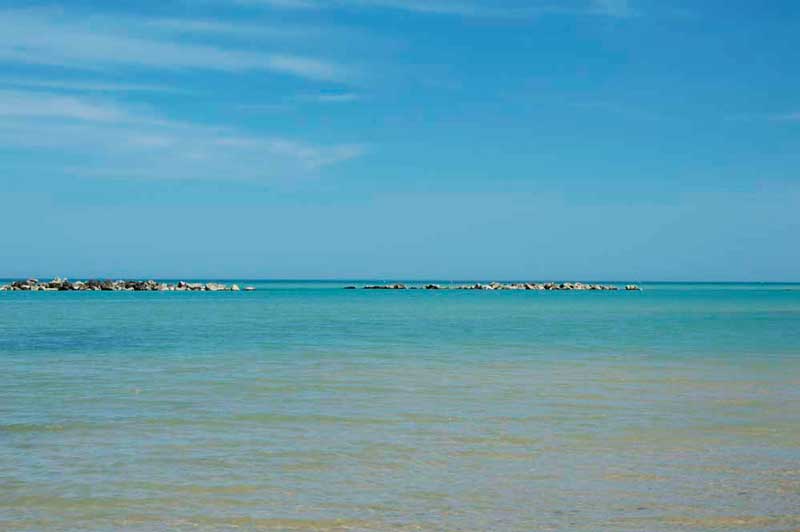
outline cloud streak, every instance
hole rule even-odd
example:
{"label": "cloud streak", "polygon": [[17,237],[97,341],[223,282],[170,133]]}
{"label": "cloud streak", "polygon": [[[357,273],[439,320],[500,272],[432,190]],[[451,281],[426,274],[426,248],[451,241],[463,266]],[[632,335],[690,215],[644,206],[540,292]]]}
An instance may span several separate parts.
{"label": "cloud streak", "polygon": [[[34,64],[79,67],[94,69],[103,66],[114,65],[164,69],[196,69],[233,72],[252,71],[266,71],[294,76],[311,80],[345,82],[353,76],[344,65],[318,58],[284,53],[268,53],[202,44],[188,44],[149,33],[146,22],[131,19],[100,24],[96,19],[90,24],[50,11],[0,11],[0,61]],[[111,30],[97,29],[110,26]]]}
{"label": "cloud streak", "polygon": [[130,108],[105,101],[37,92],[0,91],[0,148],[32,150],[44,156],[38,158],[42,165],[52,165],[54,171],[61,171],[64,156],[82,161],[80,168],[71,172],[79,175],[161,179],[249,180],[257,181],[294,178],[312,175],[324,168],[359,157],[364,151],[363,145],[353,143],[321,145],[280,137],[248,134],[233,128],[208,126],[163,119],[154,113],[138,108]]}
{"label": "cloud streak", "polygon": [[323,103],[323,104],[328,103],[334,104],[339,103],[349,103],[358,101],[362,98],[358,94],[349,92],[343,93],[330,93],[308,94],[304,94],[298,95],[295,99],[302,102]]}
{"label": "cloud streak", "polygon": [[50,94],[41,94],[12,91],[0,91],[0,117],[54,118],[96,122],[118,122],[129,118],[129,114],[114,106],[102,105],[76,98]]}
{"label": "cloud streak", "polygon": [[783,121],[800,121],[800,112],[789,112],[791,113],[786,113],[778,115],[773,117],[774,120]]}
{"label": "cloud streak", "polygon": [[314,10],[331,9],[381,9],[433,15],[447,15],[477,18],[497,18],[508,19],[537,17],[548,14],[593,15],[621,18],[626,18],[635,14],[628,0],[572,0],[556,2],[537,1],[519,2],[512,4],[499,5],[495,2],[476,0],[469,1],[459,0],[237,0],[240,5],[260,5],[278,9]]}
{"label": "cloud streak", "polygon": [[61,80],[56,79],[46,80],[15,78],[0,78],[0,86],[45,89],[73,92],[97,92],[120,93],[147,92],[185,92],[184,90],[164,85],[108,82],[98,81],[84,81]]}
{"label": "cloud streak", "polygon": [[597,14],[602,15],[619,18],[627,18],[636,15],[636,12],[630,4],[629,0],[593,0],[589,8],[589,9]]}

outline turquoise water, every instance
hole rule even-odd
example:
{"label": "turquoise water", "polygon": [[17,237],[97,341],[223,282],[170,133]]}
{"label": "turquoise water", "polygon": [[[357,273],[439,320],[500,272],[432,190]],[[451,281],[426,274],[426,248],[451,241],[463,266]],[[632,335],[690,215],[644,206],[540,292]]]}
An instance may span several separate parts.
{"label": "turquoise water", "polygon": [[345,282],[249,282],[260,290],[240,293],[0,293],[0,530],[580,530],[660,531],[689,530],[787,531],[800,529],[800,285],[644,284],[644,292],[469,292],[341,290]]}

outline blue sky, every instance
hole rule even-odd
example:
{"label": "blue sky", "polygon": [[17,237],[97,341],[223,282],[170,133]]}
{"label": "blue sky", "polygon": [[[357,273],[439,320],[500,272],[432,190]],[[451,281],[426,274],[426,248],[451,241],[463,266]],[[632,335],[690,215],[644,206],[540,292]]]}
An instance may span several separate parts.
{"label": "blue sky", "polygon": [[68,2],[3,2],[0,6],[0,207],[0,277],[35,275],[302,278],[447,278],[697,280],[800,280],[800,4],[790,1],[550,0],[168,0],[127,3],[75,0]]}

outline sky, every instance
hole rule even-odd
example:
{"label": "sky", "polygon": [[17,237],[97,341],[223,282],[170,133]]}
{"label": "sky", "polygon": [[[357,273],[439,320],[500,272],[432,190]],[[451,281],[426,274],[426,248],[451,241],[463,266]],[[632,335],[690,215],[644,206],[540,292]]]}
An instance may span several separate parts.
{"label": "sky", "polygon": [[39,2],[5,0],[0,9],[0,278],[29,276],[207,278],[800,281],[800,3],[793,1],[705,0],[176,0]]}

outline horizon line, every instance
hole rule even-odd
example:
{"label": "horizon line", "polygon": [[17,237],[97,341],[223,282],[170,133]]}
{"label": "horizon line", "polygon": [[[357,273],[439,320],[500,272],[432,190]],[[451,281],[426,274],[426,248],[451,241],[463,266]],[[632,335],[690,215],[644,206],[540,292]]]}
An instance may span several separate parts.
{"label": "horizon line", "polygon": [[101,275],[97,276],[89,275],[56,276],[46,275],[32,276],[0,276],[0,281],[8,281],[23,280],[35,278],[40,280],[57,278],[83,280],[95,279],[100,280],[142,280],[231,281],[276,282],[327,282],[331,283],[340,282],[429,282],[452,283],[487,282],[495,281],[502,282],[571,282],[604,283],[679,284],[800,284],[800,280],[729,280],[709,279],[691,280],[681,279],[673,280],[669,279],[653,280],[628,278],[610,279],[593,279],[574,277],[512,278],[496,277],[478,277],[445,279],[440,277],[337,277],[321,278],[309,277],[305,278],[283,277],[212,276],[175,276]]}

